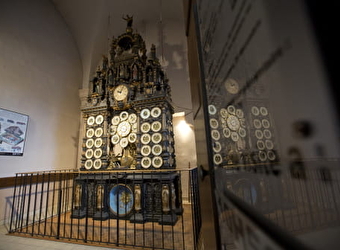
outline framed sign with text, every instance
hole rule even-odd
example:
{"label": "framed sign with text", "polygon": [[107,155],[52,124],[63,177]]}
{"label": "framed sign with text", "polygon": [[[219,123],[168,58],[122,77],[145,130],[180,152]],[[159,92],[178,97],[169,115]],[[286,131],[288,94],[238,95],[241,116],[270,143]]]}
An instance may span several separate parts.
{"label": "framed sign with text", "polygon": [[23,156],[24,147],[26,136],[28,121],[29,117],[26,115],[4,109],[0,108],[0,155],[19,156]]}

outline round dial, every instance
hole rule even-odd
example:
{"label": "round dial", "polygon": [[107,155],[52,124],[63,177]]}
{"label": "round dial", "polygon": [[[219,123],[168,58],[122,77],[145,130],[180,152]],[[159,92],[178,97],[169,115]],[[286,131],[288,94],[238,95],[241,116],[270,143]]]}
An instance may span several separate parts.
{"label": "round dial", "polygon": [[90,168],[94,165],[93,164],[92,160],[86,160],[84,165],[87,170],[92,169]]}
{"label": "round dial", "polygon": [[96,119],[92,116],[90,116],[87,120],[87,124],[91,126],[92,125],[94,124],[95,120]]}
{"label": "round dial", "polygon": [[233,115],[231,115],[227,118],[227,122],[228,126],[230,129],[235,131],[239,129],[240,125],[240,123],[237,117]]}
{"label": "round dial", "polygon": [[158,168],[160,168],[161,167],[163,163],[163,159],[159,156],[157,156],[152,159],[152,163],[153,167]]}
{"label": "round dial", "polygon": [[115,89],[113,94],[115,99],[118,101],[122,101],[123,100],[127,97],[128,93],[128,89],[127,86],[123,85],[118,85]]}
{"label": "round dial", "polygon": [[128,135],[129,134],[131,129],[131,125],[126,121],[121,122],[118,126],[117,131],[117,132],[120,136],[124,137]]}
{"label": "round dial", "polygon": [[162,152],[162,146],[158,144],[157,144],[153,146],[152,149],[152,153],[157,156],[161,154]]}

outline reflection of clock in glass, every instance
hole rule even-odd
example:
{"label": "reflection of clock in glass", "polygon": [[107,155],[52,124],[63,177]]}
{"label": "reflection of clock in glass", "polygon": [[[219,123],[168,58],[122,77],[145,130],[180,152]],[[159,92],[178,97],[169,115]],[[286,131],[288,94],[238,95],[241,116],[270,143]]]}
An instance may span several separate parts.
{"label": "reflection of clock in glass", "polygon": [[90,126],[94,124],[95,120],[96,119],[92,116],[90,116],[87,120],[87,124]]}
{"label": "reflection of clock in glass", "polygon": [[133,114],[130,114],[128,119],[129,123],[133,124],[134,123],[137,121],[137,117],[136,114],[132,113]]}
{"label": "reflection of clock in glass", "polygon": [[151,116],[155,118],[159,117],[161,113],[161,109],[158,107],[154,107],[151,111]]}
{"label": "reflection of clock in glass", "polygon": [[269,128],[270,127],[270,123],[267,119],[263,119],[262,122],[263,127],[265,128]]}
{"label": "reflection of clock in glass", "polygon": [[221,155],[219,154],[215,154],[213,158],[214,163],[217,165],[222,163],[223,159]]}
{"label": "reflection of clock in glass", "polygon": [[276,158],[276,156],[274,152],[272,151],[268,151],[267,154],[269,160],[274,161]]}
{"label": "reflection of clock in glass", "polygon": [[152,134],[152,142],[157,144],[158,143],[162,140],[162,135],[159,133],[156,133]]}
{"label": "reflection of clock in glass", "polygon": [[88,129],[86,133],[86,135],[88,138],[92,138],[94,135],[94,129],[90,128],[92,129]]}
{"label": "reflection of clock in glass", "polygon": [[209,114],[213,115],[216,114],[217,111],[215,106],[214,105],[210,105],[209,104],[208,109]]}
{"label": "reflection of clock in glass", "polygon": [[156,121],[152,123],[151,127],[152,131],[157,132],[161,130],[161,126],[162,127],[160,122],[158,121]]}
{"label": "reflection of clock in glass", "polygon": [[128,93],[128,87],[126,85],[120,84],[122,85],[118,85],[115,89],[113,94],[115,99],[115,100],[120,101],[124,100],[127,97]]}
{"label": "reflection of clock in glass", "polygon": [[157,156],[152,159],[152,163],[153,167],[158,168],[160,168],[161,167],[163,163],[163,159],[159,156]]}
{"label": "reflection of clock in glass", "polygon": [[103,115],[98,115],[95,120],[96,124],[100,125],[104,120],[104,119]]}
{"label": "reflection of clock in glass", "polygon": [[149,168],[151,165],[151,159],[148,157],[143,157],[141,161],[141,164],[143,168]]}
{"label": "reflection of clock in glass", "polygon": [[150,114],[150,110],[148,109],[143,109],[140,114],[140,115],[142,119],[145,119],[149,118]]}
{"label": "reflection of clock in glass", "polygon": [[267,159],[267,154],[263,151],[259,151],[259,159],[262,161],[266,161]]}
{"label": "reflection of clock in glass", "polygon": [[233,114],[234,116],[236,109],[233,105],[229,105],[227,108],[228,113]]}
{"label": "reflection of clock in glass", "polygon": [[235,131],[239,129],[240,125],[240,123],[237,117],[233,115],[231,115],[227,118],[227,122],[228,126],[230,129]]}
{"label": "reflection of clock in glass", "polygon": [[124,111],[122,112],[121,112],[119,116],[121,121],[126,121],[124,120],[128,119],[129,115],[128,112]]}
{"label": "reflection of clock in glass", "polygon": [[141,130],[144,134],[145,133],[149,132],[151,127],[150,123],[146,122],[145,122],[141,124]]}
{"label": "reflection of clock in glass", "polygon": [[262,140],[258,140],[257,143],[257,148],[260,150],[264,150],[265,149],[265,145],[263,141]]}
{"label": "reflection of clock in glass", "polygon": [[92,158],[93,154],[93,150],[92,149],[88,149],[85,153],[86,158],[88,159]]}
{"label": "reflection of clock in glass", "polygon": [[260,113],[259,109],[257,108],[259,107],[253,106],[251,109],[251,111],[254,116],[258,116]]}
{"label": "reflection of clock in glass", "polygon": [[101,147],[103,142],[101,138],[98,138],[96,139],[94,144],[96,145],[94,146],[98,148]]}
{"label": "reflection of clock in glass", "polygon": [[220,115],[224,118],[227,118],[228,114],[228,111],[224,108],[223,107],[220,111]]}
{"label": "reflection of clock in glass", "polygon": [[150,142],[151,138],[149,134],[143,134],[141,137],[141,142],[144,144],[148,144]]}
{"label": "reflection of clock in glass", "polygon": [[120,120],[119,116],[114,116],[111,121],[112,125],[118,125],[120,121]]}
{"label": "reflection of clock in glass", "polygon": [[231,133],[229,129],[228,128],[224,128],[223,131],[223,133],[224,137],[229,138]]}
{"label": "reflection of clock in glass", "polygon": [[219,140],[220,139],[220,135],[219,131],[215,130],[212,130],[211,133],[211,137],[215,140]]}
{"label": "reflection of clock in glass", "polygon": [[268,115],[268,111],[266,107],[260,107],[260,110],[259,110],[262,116],[267,116]]}
{"label": "reflection of clock in glass", "polygon": [[102,150],[99,148],[97,148],[94,152],[94,157],[96,158],[100,158],[102,155]]}
{"label": "reflection of clock in glass", "polygon": [[239,140],[239,135],[235,132],[231,132],[231,139],[235,142]]}
{"label": "reflection of clock in glass", "polygon": [[239,91],[239,85],[237,81],[231,78],[228,78],[224,84],[225,87],[227,91],[231,94],[237,94]]}
{"label": "reflection of clock in glass", "polygon": [[97,137],[101,137],[103,133],[103,129],[100,127],[96,129],[95,132],[95,136]]}
{"label": "reflection of clock in glass", "polygon": [[142,146],[141,150],[141,154],[144,156],[148,156],[151,152],[151,147],[149,145],[145,145],[143,146]]}
{"label": "reflection of clock in glass", "polygon": [[243,139],[246,135],[246,130],[245,129],[241,127],[238,132],[239,132],[239,134]]}
{"label": "reflection of clock in glass", "polygon": [[157,156],[161,154],[162,152],[162,146],[158,144],[157,144],[153,146],[152,149],[152,153]]}
{"label": "reflection of clock in glass", "polygon": [[267,129],[264,129],[263,133],[266,139],[270,139],[272,136],[271,131]]}
{"label": "reflection of clock in glass", "polygon": [[222,147],[220,143],[218,142],[214,142],[213,144],[213,148],[214,152],[218,153],[219,152],[221,151]]}
{"label": "reflection of clock in glass", "polygon": [[102,163],[101,159],[96,159],[93,164],[94,168],[96,169],[100,169],[100,168],[102,164]]}
{"label": "reflection of clock in glass", "polygon": [[92,160],[86,160],[84,166],[87,170],[92,169],[90,168],[94,165],[93,164]]}
{"label": "reflection of clock in glass", "polygon": [[244,114],[242,110],[240,109],[236,109],[236,116],[239,118],[243,118],[244,116]]}
{"label": "reflection of clock in glass", "polygon": [[265,144],[266,148],[270,150],[274,148],[274,145],[272,141],[270,140],[265,140]]}
{"label": "reflection of clock in glass", "polygon": [[260,130],[256,130],[255,133],[256,138],[259,139],[263,139],[263,132]]}
{"label": "reflection of clock in glass", "polygon": [[214,129],[218,128],[218,122],[215,118],[211,118],[209,122],[210,122],[210,127]]}
{"label": "reflection of clock in glass", "polygon": [[94,140],[92,139],[88,139],[86,142],[86,147],[88,148],[92,148],[94,144]]}
{"label": "reflection of clock in glass", "polygon": [[259,129],[260,128],[262,127],[261,121],[258,119],[254,119],[253,123],[255,128]]}
{"label": "reflection of clock in glass", "polygon": [[117,131],[117,132],[119,135],[123,137],[128,135],[129,134],[131,129],[131,125],[126,121],[121,122],[118,126]]}

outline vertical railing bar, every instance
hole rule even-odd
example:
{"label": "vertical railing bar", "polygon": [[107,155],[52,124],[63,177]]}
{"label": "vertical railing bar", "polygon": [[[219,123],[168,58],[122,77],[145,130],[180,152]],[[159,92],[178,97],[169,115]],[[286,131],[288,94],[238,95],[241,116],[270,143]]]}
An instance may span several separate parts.
{"label": "vertical railing bar", "polygon": [[[336,197],[336,193],[334,189],[334,186],[336,182],[338,180],[334,180],[334,176],[330,182],[332,195],[333,196],[334,208],[336,212],[336,221],[339,221],[339,207],[337,205]],[[334,182],[334,185],[333,184]]]}
{"label": "vertical railing bar", "polygon": [[29,223],[30,211],[31,195],[32,187],[32,182],[33,174],[32,172],[30,176],[29,191],[28,198],[27,209],[26,224],[26,233],[28,233],[28,227]]}
{"label": "vertical railing bar", "polygon": [[22,232],[24,217],[24,211],[26,199],[26,188],[27,188],[26,186],[27,174],[25,174],[24,179],[23,195],[23,200],[21,206],[21,213],[22,211],[21,217],[21,221],[20,232]]}
{"label": "vertical railing bar", "polygon": [[13,230],[12,227],[13,219],[15,207],[16,198],[17,184],[18,177],[18,173],[16,173],[15,181],[14,185],[14,189],[13,200],[12,207],[11,211],[10,224],[9,232],[11,233],[16,230]]}
{"label": "vertical railing bar", "polygon": [[69,203],[69,184],[71,177],[70,171],[72,170],[69,170],[65,176],[67,176],[64,178],[65,184],[65,192],[63,193],[66,193],[65,196],[64,209],[65,207],[64,216],[64,226],[63,230],[64,230],[63,238],[67,238],[66,233],[67,216],[67,212],[69,211],[68,205]]}
{"label": "vertical railing bar", "polygon": [[49,201],[50,187],[49,189],[50,185],[50,180],[51,174],[49,171],[48,175],[48,179],[47,192],[46,205],[45,210],[46,208],[45,217],[44,231],[44,235],[46,235],[47,220],[48,214],[48,205]]}
{"label": "vertical railing bar", "polygon": [[[136,244],[136,211],[135,209],[133,210],[134,216],[134,221],[133,226],[134,229],[133,233],[134,231],[133,240],[133,246],[136,246],[137,242]],[[135,177],[136,172],[134,170],[133,172],[133,195],[134,193],[133,197],[135,197],[135,191],[136,175]],[[142,204],[141,206],[142,198],[140,194],[140,205],[142,208]],[[142,188],[141,186],[140,188]]]}
{"label": "vertical railing bar", "polygon": [[[59,172],[59,191],[57,209],[58,216],[57,221],[57,226],[56,239],[59,239],[60,237],[60,229],[61,217],[62,201],[63,192],[62,189],[62,174],[63,173]],[[55,182],[57,181],[56,179]]]}
{"label": "vertical railing bar", "polygon": [[31,234],[33,237],[34,233],[35,219],[36,209],[37,195],[38,185],[40,173],[39,173],[35,176],[37,176],[35,190],[34,208],[33,209],[33,219],[32,230],[32,234]]}
{"label": "vertical railing bar", "polygon": [[152,249],[156,248],[155,247],[154,242],[155,238],[154,231],[155,233],[154,226],[154,215],[155,217],[154,211],[156,210],[155,201],[156,195],[154,185],[153,174],[153,170],[151,170],[151,178],[152,188],[153,186],[152,191],[152,195],[153,199],[151,213],[152,211]]}
{"label": "vertical railing bar", "polygon": [[40,201],[39,212],[39,217],[38,221],[39,219],[38,226],[38,235],[40,235],[41,219],[42,208],[44,193],[45,177],[45,172],[42,172],[42,176],[41,189]]}
{"label": "vertical railing bar", "polygon": [[119,235],[120,231],[119,224],[120,223],[119,216],[119,194],[120,188],[118,178],[118,173],[116,173],[116,183],[118,190],[116,199],[117,215],[116,221],[117,225],[116,224],[117,228],[116,236],[117,238],[117,246],[119,246]]}
{"label": "vertical railing bar", "polygon": [[[127,220],[125,217],[124,224],[125,228],[124,229],[124,243],[126,246],[127,242]],[[127,172],[124,172],[124,184],[126,188],[127,186]],[[127,203],[128,202],[124,201],[125,205],[125,216],[127,216]]]}
{"label": "vertical railing bar", "polygon": [[102,234],[103,232],[103,228],[102,230],[103,224],[103,210],[105,207],[105,186],[107,186],[103,184],[105,183],[104,180],[104,176],[102,171],[101,174],[101,185],[103,185],[103,192],[102,197],[101,199],[102,203],[100,207],[101,208],[100,212],[101,216],[100,225],[100,242],[104,241],[103,240]]}
{"label": "vertical railing bar", "polygon": [[53,236],[53,231],[54,215],[54,208],[55,200],[56,184],[56,173],[54,170],[53,179],[53,185],[52,202],[51,219],[50,236]]}
{"label": "vertical railing bar", "polygon": [[[179,209],[181,209],[182,216],[181,214],[181,222],[182,224],[181,223],[182,229],[182,243],[183,249],[185,249],[185,245],[184,230],[184,214],[185,216],[184,210],[183,197],[181,197],[181,200],[180,205],[183,206]],[[177,171],[179,172],[179,187],[182,191],[182,180],[183,172],[186,173],[187,173],[185,169],[185,172],[182,170]],[[183,194],[181,191],[179,195],[183,196]]]}
{"label": "vertical railing bar", "polygon": [[[108,220],[108,243],[112,243],[110,242],[111,234],[111,229],[110,231],[111,225],[111,212],[109,207],[108,208],[109,217]],[[106,190],[107,194],[108,194],[109,202],[109,204],[106,200],[106,203],[108,203],[108,206],[110,206],[110,202],[111,202],[110,198],[110,194],[111,180],[111,171],[109,174],[108,186],[108,190]]]}
{"label": "vertical railing bar", "polygon": [[23,174],[20,174],[20,186],[18,199],[17,208],[17,223],[16,227],[20,232],[21,220],[22,214],[21,216],[22,210],[21,212],[23,200],[24,185],[24,181]]}
{"label": "vertical railing bar", "polygon": [[161,200],[160,198],[161,202],[161,236],[162,240],[161,245],[163,250],[164,248],[164,240],[165,242],[164,233],[164,225],[163,208],[163,203],[162,190],[164,182],[164,179],[162,178],[160,178],[160,190],[159,188],[161,195]]}
{"label": "vertical railing bar", "polygon": [[[174,186],[173,188],[172,182],[175,180],[171,179],[169,181],[169,187],[170,185],[169,189],[170,193],[169,191],[169,202],[171,214],[170,213],[171,219],[171,223],[172,237],[173,249],[175,249],[175,241],[174,224],[174,213],[175,207],[174,209],[172,202],[173,204],[172,199],[172,192],[176,190],[173,190]],[[173,173],[172,171],[171,173]]]}
{"label": "vertical railing bar", "polygon": [[92,221],[92,241],[95,241],[95,220],[93,219],[94,215],[96,212],[97,206],[96,208],[97,202],[97,186],[96,179],[97,175],[95,172],[93,175],[92,198],[90,201],[92,204],[92,215],[91,213]]}
{"label": "vertical railing bar", "polygon": [[[321,185],[316,184],[315,186],[318,187],[319,198],[321,202],[320,209],[319,208],[320,214],[319,212],[320,216],[319,219],[320,217],[319,225],[318,225],[319,227],[323,225],[321,224],[324,224],[322,218],[322,213],[324,216],[324,220],[326,220],[326,214],[324,205],[324,201],[323,196],[324,196],[323,191]],[[317,171],[314,171],[315,178],[316,182],[317,183],[322,179],[320,178],[319,177]]]}
{"label": "vertical railing bar", "polygon": [[197,227],[194,208],[196,207],[196,199],[194,195],[195,191],[195,184],[193,180],[194,179],[193,175],[194,176],[193,170],[191,170],[189,174],[189,176],[191,184],[190,191],[191,200],[193,201],[191,204],[191,215],[192,219],[193,235],[193,239],[194,249],[196,250],[197,248],[197,242],[196,233],[197,235],[196,229],[197,231],[196,225]]}
{"label": "vertical railing bar", "polygon": [[[22,185],[23,181],[22,174],[18,174],[17,175],[18,181],[20,181],[19,184],[19,188],[17,198],[16,213],[15,226],[15,230],[16,232],[19,228],[20,218],[20,206],[22,199],[22,194],[21,196],[22,189]],[[20,177],[18,176],[20,175]]]}
{"label": "vertical railing bar", "polygon": [[[145,223],[141,224],[143,225],[142,228],[143,226],[143,231],[142,246],[145,247]],[[145,214],[145,210],[144,212],[146,206],[142,206],[142,211],[143,219],[144,221],[144,217],[146,213]],[[145,192],[141,192],[144,193],[145,193],[143,196],[142,194],[143,199],[146,195],[145,196],[146,192],[147,192],[147,186],[146,183],[144,187],[146,188],[146,190],[141,190]],[[142,180],[144,180],[144,170],[142,173]],[[144,186],[144,181],[143,184]]]}
{"label": "vertical railing bar", "polygon": [[89,185],[88,178],[89,180],[89,175],[90,174],[86,173],[86,183],[85,187],[86,193],[86,210],[85,227],[85,237],[84,242],[87,242],[88,236],[88,225],[89,209]]}
{"label": "vertical railing bar", "polygon": [[[72,171],[72,179],[70,189],[71,193],[70,197],[71,201],[70,216],[70,235],[69,239],[74,239],[72,238],[73,228],[73,220],[72,215],[74,211],[73,208],[74,210],[74,196],[75,182],[76,184],[75,179],[75,175]],[[81,197],[80,198],[81,200]],[[79,222],[79,219],[78,220]]]}
{"label": "vertical railing bar", "polygon": [[[83,199],[84,194],[87,195],[85,191],[85,189],[83,181],[82,181],[80,185],[81,185],[81,196],[79,197],[80,201],[80,205],[78,209],[78,213],[80,216],[80,212],[84,205],[83,202],[84,204],[84,197]],[[79,239],[80,231],[80,218],[78,218],[77,221],[77,235],[76,239]],[[73,189],[75,190],[75,186],[77,185],[74,185]],[[74,197],[73,198],[74,200]]]}

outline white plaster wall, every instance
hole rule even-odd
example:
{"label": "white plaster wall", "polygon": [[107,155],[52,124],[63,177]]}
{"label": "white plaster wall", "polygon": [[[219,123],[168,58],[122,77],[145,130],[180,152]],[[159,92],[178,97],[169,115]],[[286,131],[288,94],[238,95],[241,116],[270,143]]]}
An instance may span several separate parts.
{"label": "white plaster wall", "polygon": [[31,1],[19,0],[1,0],[0,5],[0,107],[29,115],[29,122],[25,147],[23,157],[0,156],[0,177],[12,176],[18,172],[58,169],[76,168],[80,105],[78,94],[78,90],[82,82],[82,69],[79,54],[73,38],[61,16],[50,1],[38,0]]}

